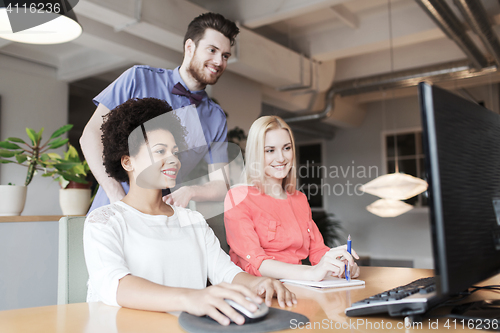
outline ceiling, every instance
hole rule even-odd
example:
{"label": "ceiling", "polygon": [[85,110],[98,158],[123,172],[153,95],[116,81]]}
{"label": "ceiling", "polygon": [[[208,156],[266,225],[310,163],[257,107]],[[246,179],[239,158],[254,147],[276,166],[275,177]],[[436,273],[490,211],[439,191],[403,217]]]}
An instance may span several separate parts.
{"label": "ceiling", "polygon": [[[192,18],[206,11],[216,11],[237,22],[242,27],[241,44],[236,52],[239,60],[228,66],[228,70],[250,78],[273,90],[289,86],[306,85],[308,81],[319,80],[323,82],[313,84],[315,89],[322,93],[333,83],[379,74],[467,59],[465,54],[434,22],[414,0],[189,0],[81,0],[74,9],[85,32],[77,39],[68,43],[56,45],[36,45],[22,44],[0,39],[0,54],[20,58],[55,68],[58,79],[69,82],[90,78],[98,78],[110,81],[130,65],[139,63],[172,68],[180,64],[182,57],[182,39],[188,24]],[[500,29],[500,2],[492,0],[479,0],[485,8],[496,35]],[[477,36],[472,33],[452,0],[445,0],[450,8],[467,29],[467,33],[484,55],[489,55]],[[307,73],[291,73],[299,67],[306,71],[309,59],[319,66]],[[269,76],[268,64],[280,74]],[[287,51],[297,59],[288,61]],[[284,107],[296,112],[301,107]],[[313,76],[319,70],[318,79]]]}

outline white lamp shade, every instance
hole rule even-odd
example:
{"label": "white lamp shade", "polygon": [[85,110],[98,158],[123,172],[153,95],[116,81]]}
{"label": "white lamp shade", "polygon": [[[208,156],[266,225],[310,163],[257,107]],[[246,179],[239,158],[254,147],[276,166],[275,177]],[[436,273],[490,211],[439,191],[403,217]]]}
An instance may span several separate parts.
{"label": "white lamp shade", "polygon": [[82,28],[78,22],[64,15],[60,15],[56,18],[47,22],[25,30],[14,33],[13,34],[6,8],[0,6],[0,38],[17,42],[33,44],[56,44],[70,41],[80,36],[82,32]]}
{"label": "white lamp shade", "polygon": [[381,176],[360,187],[361,190],[367,193],[387,199],[400,200],[405,200],[415,196],[427,190],[428,185],[426,181],[403,173],[394,173]]}
{"label": "white lamp shade", "polygon": [[386,199],[380,199],[365,207],[368,211],[378,216],[383,217],[395,217],[407,212],[415,207],[406,203],[398,200]]}

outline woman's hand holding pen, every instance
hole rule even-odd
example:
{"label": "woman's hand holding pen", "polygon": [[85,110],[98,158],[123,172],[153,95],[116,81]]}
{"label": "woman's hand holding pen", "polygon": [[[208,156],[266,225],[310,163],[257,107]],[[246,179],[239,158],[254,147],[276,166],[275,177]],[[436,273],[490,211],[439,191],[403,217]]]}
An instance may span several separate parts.
{"label": "woman's hand holding pen", "polygon": [[351,278],[355,278],[359,277],[360,272],[360,268],[358,267],[357,263],[353,263],[355,264],[351,266],[350,270]]}
{"label": "woman's hand holding pen", "polygon": [[359,260],[359,257],[354,249],[351,249],[351,253],[348,252],[347,245],[343,245],[330,249],[325,255],[332,256],[339,260],[343,262],[342,273],[339,275],[331,274],[334,276],[343,277],[345,265],[350,265],[350,273],[352,278],[355,278],[359,276],[360,272],[358,265],[354,262],[354,258]]}
{"label": "woman's hand holding pen", "polygon": [[311,267],[309,273],[308,280],[315,281],[319,281],[330,275],[339,277],[343,277],[345,266],[348,263],[351,267],[351,276],[354,278],[359,276],[360,271],[358,265],[354,262],[354,258],[359,259],[359,257],[354,249],[351,250],[352,256],[347,250],[347,245],[342,245],[331,249],[325,254],[317,265]]}

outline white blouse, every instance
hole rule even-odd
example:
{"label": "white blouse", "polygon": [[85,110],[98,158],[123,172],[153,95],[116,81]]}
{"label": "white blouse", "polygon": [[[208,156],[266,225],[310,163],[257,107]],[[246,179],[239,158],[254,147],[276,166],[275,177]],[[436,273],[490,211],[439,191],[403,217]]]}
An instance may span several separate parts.
{"label": "white blouse", "polygon": [[213,285],[223,282],[231,283],[234,277],[243,270],[231,262],[230,258],[220,247],[219,241],[200,213],[184,208],[172,206],[175,213],[171,216],[145,214],[122,202],[118,202],[98,208],[90,214],[85,221],[83,241],[85,258],[89,275],[87,302],[101,301],[109,305],[118,306],[116,297],[119,280],[128,274],[140,277],[161,285],[186,288],[201,289],[206,287],[207,277]]}

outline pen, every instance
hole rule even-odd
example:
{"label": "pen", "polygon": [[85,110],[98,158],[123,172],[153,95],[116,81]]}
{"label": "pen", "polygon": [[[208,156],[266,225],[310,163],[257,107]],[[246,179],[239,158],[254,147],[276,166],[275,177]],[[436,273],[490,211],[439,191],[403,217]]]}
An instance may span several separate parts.
{"label": "pen", "polygon": [[[351,280],[350,271],[350,267],[349,263],[347,263],[345,269],[345,277],[347,281],[349,281]],[[351,253],[351,237],[349,233],[347,241],[347,250],[350,255]]]}

